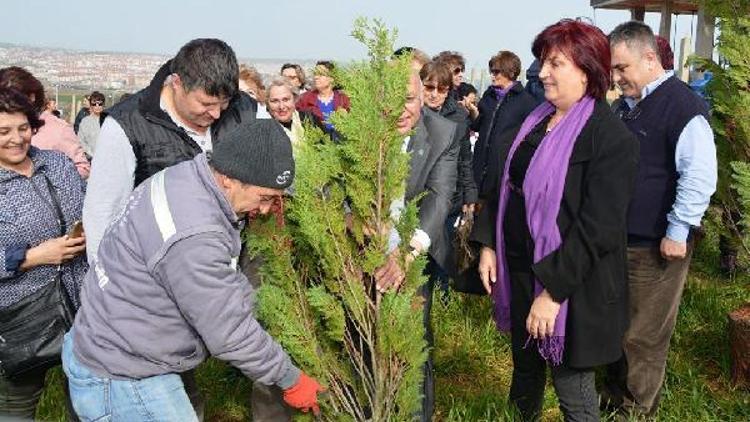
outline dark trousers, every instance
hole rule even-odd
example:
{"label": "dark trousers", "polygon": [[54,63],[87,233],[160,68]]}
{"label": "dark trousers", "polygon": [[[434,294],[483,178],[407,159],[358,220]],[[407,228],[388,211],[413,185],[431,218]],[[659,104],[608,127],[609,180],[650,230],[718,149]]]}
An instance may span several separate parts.
{"label": "dark trousers", "polygon": [[424,377],[423,388],[422,411],[419,419],[424,422],[431,421],[433,416],[435,403],[434,386],[434,370],[432,349],[434,345],[434,337],[431,320],[431,311],[434,288],[437,279],[431,275],[437,273],[439,267],[431,258],[425,271],[429,276],[428,281],[420,287],[418,293],[425,299],[423,311],[423,319],[425,331],[425,340],[429,349],[427,360],[424,365]]}
{"label": "dark trousers", "polygon": [[[547,363],[539,354],[535,346],[531,344],[524,349],[529,335],[526,329],[526,322],[534,297],[534,282],[531,273],[511,273],[511,346],[514,367],[509,398],[517,408],[523,421],[534,421],[539,420],[542,407],[546,376]],[[599,421],[598,400],[594,380],[594,369],[574,369],[563,364],[551,367],[553,383],[565,421]]]}
{"label": "dark trousers", "polygon": [[[37,406],[44,388],[47,370],[38,371],[31,371],[14,379],[10,379],[0,376],[0,421],[7,417],[13,417],[24,419],[33,420],[35,416]],[[72,421],[78,421],[70,401],[70,396],[68,390],[67,378],[63,374],[63,386],[67,420]]]}
{"label": "dark trousers", "polygon": [[205,406],[205,402],[199,389],[195,376],[195,369],[180,373],[180,375],[186,392],[198,418],[198,420],[202,422],[204,420]]}
{"label": "dark trousers", "polygon": [[285,403],[283,399],[283,391],[277,386],[270,386],[255,382],[252,387],[251,400],[252,421],[257,422],[290,422],[295,412],[292,408]]}
{"label": "dark trousers", "polygon": [[447,268],[443,268],[436,264],[430,257],[430,263],[427,269],[430,277],[435,279],[436,284],[439,286],[440,290],[444,295],[448,293],[450,282],[450,277],[454,277],[458,270],[457,266],[456,251],[453,242],[456,232],[456,228],[454,224],[456,220],[460,215],[460,207],[459,212],[450,214],[447,218],[444,224],[444,233],[446,241],[447,254],[449,262],[445,263]]}

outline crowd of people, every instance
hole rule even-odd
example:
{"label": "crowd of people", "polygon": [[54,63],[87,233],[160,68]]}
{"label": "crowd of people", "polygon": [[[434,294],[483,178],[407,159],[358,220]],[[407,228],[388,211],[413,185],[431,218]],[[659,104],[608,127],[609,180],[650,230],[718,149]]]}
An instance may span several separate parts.
{"label": "crowd of people", "polygon": [[[148,87],[108,107],[102,94],[94,91],[74,128],[52,113],[39,80],[19,66],[0,69],[0,298],[0,414],[33,419],[48,368],[62,359],[69,419],[82,421],[203,420],[204,407],[193,370],[210,355],[230,363],[255,382],[251,401],[254,420],[290,420],[294,410],[317,412],[321,383],[304,373],[252,316],[254,266],[239,265],[243,250],[240,233],[254,217],[274,211],[295,177],[293,152],[304,139],[306,123],[317,126],[335,142],[341,140],[330,115],[352,107],[330,61],[317,61],[309,88],[303,68],[296,64],[283,64],[278,76],[266,82],[253,67],[240,66],[232,49],[220,39],[193,39],[157,71]],[[625,22],[606,35],[597,27],[577,20],[563,20],[545,28],[531,43],[535,61],[528,69],[526,87],[518,80],[523,67],[517,54],[502,49],[487,60],[492,84],[481,94],[463,79],[465,60],[459,52],[445,51],[431,57],[415,47],[399,48],[393,57],[410,57],[412,68],[403,109],[396,126],[411,161],[403,201],[419,199],[419,226],[408,242],[411,258],[426,254],[428,282],[423,286],[426,340],[433,347],[430,317],[433,289],[456,279],[492,296],[497,329],[510,334],[513,368],[509,397],[521,420],[539,420],[548,366],[565,421],[598,421],[603,409],[624,417],[650,418],[657,413],[671,339],[698,227],[717,183],[716,153],[706,104],[672,73],[670,50],[643,22]],[[49,298],[54,286],[77,312],[71,328],[40,327],[34,319],[54,311],[33,305]],[[397,290],[405,276],[398,250],[391,244],[384,264],[372,274],[381,293]],[[469,270],[459,269],[453,239],[457,221],[473,221],[470,237],[479,257]],[[424,368],[423,409],[415,418],[431,421],[434,405],[433,363],[429,358]],[[606,381],[596,390],[594,370],[606,366]],[[621,97],[610,105],[605,96],[615,85]],[[4,359],[10,355],[28,365],[8,366]],[[9,335],[20,326],[34,337]],[[39,356],[52,350],[53,358],[40,363]]]}

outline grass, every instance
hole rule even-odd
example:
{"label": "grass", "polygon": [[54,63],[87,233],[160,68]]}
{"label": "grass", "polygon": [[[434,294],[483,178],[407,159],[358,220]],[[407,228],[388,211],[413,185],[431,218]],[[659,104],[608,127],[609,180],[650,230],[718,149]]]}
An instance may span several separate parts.
{"label": "grass", "polygon": [[[750,421],[750,391],[732,386],[729,379],[730,357],[726,326],[728,312],[750,299],[750,276],[744,275],[730,279],[722,277],[713,267],[716,260],[715,239],[706,239],[696,253],[680,311],[669,357],[667,376],[660,409],[656,419],[660,421]],[[512,369],[509,340],[495,331],[490,312],[490,301],[486,298],[451,293],[445,303],[436,298],[433,308],[433,319],[436,341],[434,352],[436,373],[436,421],[500,421],[513,419],[513,411],[507,401]],[[198,381],[205,395],[207,420],[225,422],[250,420],[250,382],[229,366],[215,360],[210,360],[199,367]],[[64,421],[60,371],[52,371],[48,377],[48,386],[37,411],[41,420]],[[542,421],[555,421],[561,419],[552,387],[547,386]]]}

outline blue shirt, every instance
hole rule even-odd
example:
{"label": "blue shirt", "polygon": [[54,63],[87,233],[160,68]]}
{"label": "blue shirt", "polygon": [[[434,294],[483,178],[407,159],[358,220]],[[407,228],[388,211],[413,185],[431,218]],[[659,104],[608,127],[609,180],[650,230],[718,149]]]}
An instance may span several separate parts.
{"label": "blue shirt", "polygon": [[[691,119],[683,129],[678,139],[675,151],[675,159],[676,169],[679,176],[677,181],[676,198],[671,211],[667,216],[668,225],[665,237],[678,242],[686,242],[691,226],[699,226],[702,218],[709,204],[711,195],[715,192],[717,181],[717,168],[716,151],[713,132],[708,122],[701,114]],[[666,71],[663,75],[647,85],[643,88],[640,100],[645,98],[672,75],[673,71]],[[631,97],[625,97],[624,100],[631,109],[640,101]]]}
{"label": "blue shirt", "polygon": [[326,103],[321,101],[319,98],[316,100],[318,108],[319,108],[323,117],[323,123],[327,131],[331,131],[334,128],[329,119],[331,114],[334,112],[334,102],[332,96],[330,101]]}

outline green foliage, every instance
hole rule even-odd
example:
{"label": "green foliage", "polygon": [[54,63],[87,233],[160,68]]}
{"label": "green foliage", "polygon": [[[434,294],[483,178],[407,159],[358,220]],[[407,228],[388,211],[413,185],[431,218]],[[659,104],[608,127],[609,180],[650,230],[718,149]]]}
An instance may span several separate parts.
{"label": "green foliage", "polygon": [[[703,4],[708,12],[717,17],[720,34],[718,38],[718,50],[722,63],[716,63],[709,59],[697,57],[691,58],[691,63],[702,69],[713,72],[713,78],[707,87],[712,106],[711,124],[716,136],[719,179],[716,197],[722,211],[726,228],[723,235],[734,248],[748,245],[747,240],[742,240],[736,215],[750,214],[750,208],[743,208],[737,201],[737,193],[732,189],[738,185],[733,179],[731,162],[737,161],[750,162],[750,0],[703,0]],[[747,253],[750,249],[742,248]]]}
{"label": "green foliage", "polygon": [[719,17],[724,17],[747,16],[750,12],[750,0],[700,0],[701,6],[705,7],[706,9],[711,15]]}
{"label": "green foliage", "polygon": [[329,341],[336,342],[342,342],[344,338],[345,324],[345,317],[343,307],[336,297],[326,291],[325,287],[321,285],[316,285],[307,290],[307,298],[310,305],[314,312],[314,316],[318,325],[323,328],[323,332]]}
{"label": "green foliage", "polygon": [[377,293],[373,273],[387,261],[389,231],[396,230],[402,239],[410,239],[418,223],[417,208],[413,200],[397,213],[392,212],[391,205],[403,200],[410,157],[401,150],[403,137],[395,128],[404,105],[410,73],[410,57],[391,60],[396,31],[387,30],[383,23],[359,18],[351,35],[367,47],[369,60],[336,66],[333,76],[351,99],[351,111],[338,110],[330,118],[340,136],[336,143],[316,127],[306,127],[304,140],[295,150],[296,174],[293,195],[286,201],[285,224],[281,227],[272,218],[253,222],[246,239],[251,255],[263,262],[260,272],[262,284],[258,297],[257,316],[301,368],[322,381],[330,393],[322,404],[323,420],[361,420],[384,421],[413,419],[421,404],[422,366],[427,356],[422,318],[423,300],[416,291],[423,282],[424,259],[406,265],[407,242],[402,242],[395,255],[406,272],[406,279],[397,292]]}
{"label": "green foliage", "polygon": [[743,161],[734,161],[729,164],[731,164],[733,184],[731,185],[736,193],[736,202],[742,211],[740,219],[737,223],[743,229],[741,232],[740,241],[746,251],[750,251],[750,163]]}

